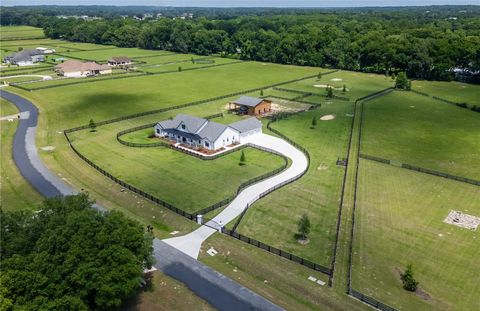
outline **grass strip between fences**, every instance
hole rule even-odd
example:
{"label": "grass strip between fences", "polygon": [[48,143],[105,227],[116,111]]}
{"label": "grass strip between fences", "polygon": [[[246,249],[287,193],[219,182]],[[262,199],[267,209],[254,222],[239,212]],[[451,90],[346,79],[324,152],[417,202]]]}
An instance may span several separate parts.
{"label": "grass strip between fences", "polygon": [[[476,180],[460,176],[453,175],[446,173],[434,170],[405,163],[401,163],[398,167],[415,171],[436,176],[445,178],[474,185],[480,186],[480,180]],[[389,165],[392,165],[392,160],[386,159],[380,157],[359,153],[360,158],[378,162]]]}
{"label": "grass strip between fences", "polygon": [[[360,156],[362,132],[364,117],[364,104],[370,100],[389,93],[393,91],[393,88],[389,88],[384,90],[368,95],[357,100],[356,103],[354,118],[357,113],[357,103],[359,103],[358,108],[360,110],[358,134],[356,146],[357,150],[354,183],[353,206],[351,222],[350,239],[348,259],[347,284],[346,293],[350,296],[360,300],[365,303],[373,307],[383,311],[395,311],[397,310],[375,299],[365,295],[357,291],[352,288],[352,278],[353,256],[353,247],[355,230],[356,212],[358,205],[357,206],[358,184],[358,180],[360,160]],[[347,163],[347,169],[348,167],[348,161]]]}
{"label": "grass strip between fences", "polygon": [[110,80],[129,78],[143,77],[149,75],[156,75],[174,73],[180,73],[184,71],[188,71],[204,69],[215,67],[231,65],[245,62],[243,61],[236,61],[234,62],[219,64],[210,65],[194,68],[188,68],[181,71],[177,70],[172,70],[160,72],[153,73],[145,71],[138,71],[108,74],[103,76],[95,77],[88,79],[88,78],[81,80],[76,79],[76,80],[69,83],[56,84],[32,88],[28,88],[17,85],[11,85],[26,91],[33,91],[61,87],[75,85],[79,84],[96,82]]}

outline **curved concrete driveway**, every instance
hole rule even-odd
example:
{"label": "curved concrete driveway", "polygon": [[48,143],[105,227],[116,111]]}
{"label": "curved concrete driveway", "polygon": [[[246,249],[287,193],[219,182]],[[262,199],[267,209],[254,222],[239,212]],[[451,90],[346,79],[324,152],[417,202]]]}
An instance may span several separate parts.
{"label": "curved concrete driveway", "polygon": [[[301,175],[308,169],[308,161],[305,155],[299,150],[284,140],[267,134],[259,134],[252,137],[249,142],[257,146],[271,149],[284,155],[292,160],[291,166],[279,174],[245,188],[220,214],[215,217],[209,225],[214,227],[227,224],[241,214],[244,209],[259,199],[261,194],[276,187],[284,182]],[[217,231],[209,226],[203,226],[189,234],[182,236],[164,240],[164,241],[193,258],[197,258],[202,244],[206,239]]]}
{"label": "curved concrete driveway", "polygon": [[[193,292],[219,310],[232,311],[258,310],[277,311],[282,310],[281,308],[236,282],[230,279],[170,246],[162,241],[154,238],[153,245],[156,262],[154,266],[166,274],[180,281],[190,288]],[[20,111],[21,119],[14,138],[13,154],[14,160],[20,171],[27,181],[45,197],[50,197],[74,194],[75,190],[64,183],[45,167],[38,156],[35,143],[35,133],[37,124],[38,110],[31,102],[17,95],[4,91],[0,91],[0,96],[15,104]],[[95,205],[94,209],[105,210],[102,206]]]}

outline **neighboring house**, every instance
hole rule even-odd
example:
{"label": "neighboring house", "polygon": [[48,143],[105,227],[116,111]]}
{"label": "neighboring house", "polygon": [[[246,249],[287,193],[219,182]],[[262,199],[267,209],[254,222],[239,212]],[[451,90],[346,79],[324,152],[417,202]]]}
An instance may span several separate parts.
{"label": "neighboring house", "polygon": [[36,50],[43,54],[52,54],[56,52],[56,50],[51,48],[39,47],[37,47]]}
{"label": "neighboring house", "polygon": [[234,101],[229,104],[231,109],[241,114],[254,115],[260,115],[265,114],[271,111],[271,101],[265,99],[246,96],[242,96],[235,101]]}
{"label": "neighboring house", "polygon": [[92,76],[100,74],[109,74],[113,72],[110,66],[98,64],[94,62],[83,62],[75,60],[69,60],[55,66],[54,69],[59,75],[67,77],[81,77]]}
{"label": "neighboring house", "polygon": [[232,145],[239,144],[245,142],[246,137],[262,132],[262,123],[254,117],[227,125],[221,124],[205,119],[183,114],[179,114],[172,120],[165,120],[157,123],[154,127],[156,136],[169,139],[174,142],[186,145],[196,149],[204,148],[213,151]]}
{"label": "neighboring house", "polygon": [[24,50],[17,52],[5,57],[4,60],[5,63],[9,63],[14,65],[23,66],[32,65],[38,62],[42,62],[46,60],[42,52],[38,51],[35,49],[24,49]]}
{"label": "neighboring house", "polygon": [[113,66],[127,66],[132,64],[132,62],[130,58],[123,56],[119,56],[121,57],[113,57],[108,61],[108,65]]}

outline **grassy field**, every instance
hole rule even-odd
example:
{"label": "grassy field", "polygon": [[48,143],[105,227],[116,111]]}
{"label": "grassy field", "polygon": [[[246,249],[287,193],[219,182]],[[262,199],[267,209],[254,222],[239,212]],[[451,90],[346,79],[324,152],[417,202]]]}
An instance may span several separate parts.
{"label": "grassy field", "polygon": [[[12,143],[18,121],[10,122],[5,120],[0,122],[0,131],[1,135],[0,148],[0,154],[1,158],[0,165],[1,172],[0,177],[0,205],[2,209],[9,210],[35,209],[41,201],[41,197],[25,180],[18,170],[12,158]],[[4,99],[0,99],[0,110],[2,116],[17,113],[18,111],[14,105]]]}
{"label": "grassy field", "polygon": [[[18,113],[18,109],[13,104],[2,98],[0,98],[0,116],[6,116]],[[2,125],[4,124],[6,123],[2,123]]]}
{"label": "grassy field", "polygon": [[[476,272],[480,271],[478,239],[480,238],[478,231],[472,231],[443,223],[450,210],[456,210],[480,217],[480,192],[478,187],[442,178],[419,173],[366,160],[361,160],[359,175],[358,200],[353,269],[353,288],[402,310],[478,310],[480,306],[478,295],[480,281]],[[415,276],[420,283],[420,293],[413,294],[402,289],[400,274],[408,264],[413,264]]]}
{"label": "grassy field", "polygon": [[469,110],[442,103],[427,97],[409,92],[394,92],[384,96],[365,103],[365,120],[362,135],[363,135],[362,152],[371,155],[377,156],[456,175],[480,180],[480,138],[479,134],[480,122],[480,115]]}
{"label": "grassy field", "polygon": [[[368,306],[349,298],[341,292],[339,293],[326,286],[321,286],[307,279],[311,276],[326,282],[326,277],[322,274],[277,256],[272,255],[258,248],[224,235],[215,234],[204,243],[200,252],[199,260],[218,271],[275,303],[286,310],[347,310],[351,311],[362,310],[370,310]],[[205,252],[212,247],[220,253],[213,257]]]}
{"label": "grassy field", "polygon": [[[248,165],[239,166],[240,151],[233,153],[212,161],[204,161],[177,151],[162,147],[154,148],[136,148],[124,146],[117,142],[115,136],[118,131],[131,127],[132,123],[139,124],[148,124],[153,119],[160,121],[176,114],[180,111],[171,112],[124,122],[120,122],[100,127],[93,133],[88,130],[70,133],[71,140],[81,153],[117,177],[188,212],[193,212],[215,203],[235,193],[236,189],[242,182],[281,167],[284,162],[280,157],[265,152],[250,148],[245,150]],[[199,115],[213,113],[218,109],[217,102],[197,108]],[[148,136],[149,132],[140,131],[140,137],[136,136],[130,141],[143,142]],[[228,178],[229,184],[224,183]]]}
{"label": "grassy field", "polygon": [[44,37],[44,34],[42,29],[28,26],[2,26],[0,29],[1,40],[4,41],[11,39],[16,39],[23,38],[27,39],[30,38],[39,38]]}
{"label": "grassy field", "polygon": [[182,283],[162,273],[157,271],[150,273],[149,282],[146,288],[142,289],[138,295],[135,298],[128,301],[121,307],[121,310],[130,311],[148,311],[173,310],[184,311],[199,310],[203,311],[216,310],[206,302],[197,296]]}
{"label": "grassy field", "polygon": [[[344,169],[335,165],[337,159],[345,157],[353,110],[353,103],[337,100],[328,100],[322,98],[316,103],[321,103],[322,107],[313,111],[306,112],[272,124],[273,128],[278,130],[304,147],[309,151],[311,161],[308,173],[298,181],[279,190],[273,194],[257,202],[249,210],[236,231],[328,267],[331,263],[333,244],[335,237],[340,194],[343,179]],[[349,84],[370,85],[365,91],[357,90],[354,95],[359,97],[382,89],[391,85],[391,81],[379,75],[366,75],[359,79],[354,80],[348,72],[341,72],[327,75],[321,79],[340,78]],[[310,243],[306,245],[300,245],[294,237],[297,232],[297,223],[303,212],[308,215],[312,224],[311,232],[309,237]],[[317,79],[311,79],[282,86],[287,89],[311,91],[312,84]],[[332,114],[337,117],[330,121],[320,121],[320,116]],[[312,130],[311,125],[313,117],[317,119],[317,126]],[[294,93],[280,94],[285,97]],[[270,94],[272,90],[266,90],[265,94]]]}
{"label": "grassy field", "polygon": [[[128,191],[122,192],[121,187],[94,170],[74,154],[65,141],[61,130],[85,124],[91,119],[98,121],[150,110],[168,107],[316,74],[325,69],[249,62],[195,70],[111,80],[98,79],[93,82],[28,92],[10,87],[6,88],[28,98],[40,108],[37,146],[56,146],[53,152],[38,151],[46,165],[73,187],[87,191],[103,206],[121,211],[144,224],[152,224],[158,238],[171,237],[170,232],[179,230],[178,236],[194,230],[197,225]],[[393,80],[380,75],[340,71],[329,75],[288,84],[281,87],[315,93],[305,100],[323,106],[271,125],[307,148],[312,158],[308,173],[300,180],[269,195],[252,206],[239,228],[240,232],[327,266],[330,264],[343,170],[335,165],[336,158],[345,156],[348,135],[354,99],[393,85]],[[419,248],[433,249],[424,241],[441,239],[435,234],[425,237],[422,230],[433,222],[431,231],[436,229],[437,210],[423,219],[418,216],[412,217],[416,227],[406,231],[391,217],[389,227],[382,227],[365,217],[409,216],[416,204],[401,201],[418,182],[430,195],[421,196],[413,192],[418,201],[430,210],[432,204],[438,204],[444,212],[443,191],[463,204],[472,212],[479,194],[466,185],[431,184],[422,174],[405,177],[407,182],[398,189],[403,195],[391,195],[390,208],[364,214],[378,201],[381,186],[389,185],[387,179],[417,173],[381,165],[381,172],[373,163],[362,161],[362,189],[362,204],[370,204],[368,208],[359,209],[358,236],[355,241],[354,288],[367,294],[378,293],[375,297],[403,309],[461,309],[479,307],[472,298],[478,285],[462,270],[425,260],[428,253]],[[238,166],[239,153],[198,166],[198,160],[177,152],[161,148],[143,149],[124,147],[114,139],[118,131],[143,124],[156,122],[179,113],[204,116],[225,111],[225,106],[233,97],[200,105],[98,127],[98,132],[83,131],[71,134],[75,145],[103,167],[139,186],[144,190],[155,192],[168,201],[174,200],[182,187],[190,191],[177,204],[186,209],[206,206],[230,194],[243,179],[255,176],[280,164],[282,160],[253,150],[247,150],[247,160],[252,162],[243,169]],[[364,310],[366,306],[344,295],[345,255],[349,240],[341,237],[338,270],[333,289],[319,286],[307,280],[309,274],[325,280],[325,276],[225,236],[215,235],[204,244],[200,259],[217,270],[290,310]],[[363,146],[367,149],[370,139],[385,138],[393,133],[403,138],[394,142],[382,140],[374,147],[392,152],[394,145],[403,140],[417,150],[423,148],[410,133],[410,126],[421,133],[430,131],[448,139],[462,137],[453,143],[457,149],[436,149],[436,144],[430,145],[429,159],[436,163],[447,163],[450,157],[463,171],[468,163],[473,174],[478,174],[478,149],[472,136],[478,126],[478,117],[475,113],[439,102],[414,94],[407,94],[405,98],[391,100],[395,93],[385,97],[386,105],[375,104],[380,98],[367,104],[366,124]],[[89,59],[102,60],[121,55],[137,58],[139,69],[153,72],[210,65],[190,63],[193,55],[135,49],[122,49],[109,46],[42,39],[2,41],[7,50],[45,45],[56,48],[59,53]],[[40,200],[30,195],[31,189],[23,188],[21,175],[9,188],[4,186],[4,176],[11,176],[3,167],[12,152],[4,147],[4,128],[2,123],[2,171],[2,197],[8,198],[11,208],[20,208],[24,199]],[[402,268],[416,253],[420,253],[413,264],[422,288],[432,299],[426,300],[406,294],[399,286],[397,276],[391,269]],[[158,297],[186,295],[185,301],[168,301],[174,310],[202,306],[180,288],[176,291],[145,292],[137,308],[156,309],[160,302]],[[415,81],[413,87],[428,93],[427,88],[445,89],[445,98],[470,102],[475,100],[476,89],[469,85],[434,83]],[[304,246],[298,244],[293,237],[298,217],[304,212],[308,213],[312,222],[311,242]],[[476,271],[472,255],[478,256],[478,247],[467,252],[449,240],[446,250],[466,254],[460,263]],[[390,115],[409,116],[410,106],[420,107],[421,115],[414,118],[402,118],[403,126],[398,128]],[[348,101],[324,98],[325,88],[313,86],[324,84],[335,86],[335,95],[347,97]],[[465,245],[472,242],[450,228],[442,231],[445,239],[455,236]],[[144,130],[124,137],[133,141],[148,141],[149,130]],[[310,129],[311,119],[325,114],[336,114],[336,120],[318,121],[315,129]],[[264,94],[293,98],[298,94],[265,88]],[[34,69],[2,68],[1,74],[25,73]],[[350,208],[346,208],[343,217],[341,232],[347,232]],[[215,257],[205,255],[205,249],[212,246],[221,252]],[[239,118],[227,114],[216,122],[229,123]],[[411,155],[402,151],[409,164],[419,165]],[[466,300],[458,303],[451,297],[464,295],[459,290],[465,291]],[[436,243],[438,255],[444,260],[450,260]],[[33,82],[31,87],[65,82]],[[414,249],[405,249],[406,236],[411,239]],[[476,151],[473,157],[464,152],[466,147]],[[297,104],[281,102],[287,107],[302,108]],[[388,247],[388,257],[383,257],[382,247]],[[216,63],[233,61],[228,59],[215,58]],[[366,127],[377,126],[374,135]],[[347,193],[352,182],[351,177],[347,179]],[[396,191],[395,186],[384,190],[389,193]],[[438,275],[440,269],[446,269],[448,273]],[[454,92],[458,86],[465,92]],[[465,278],[465,289],[459,278]],[[390,243],[380,237],[387,236]],[[169,285],[171,280],[161,279]],[[259,96],[259,91],[249,94]]]}
{"label": "grassy field", "polygon": [[479,96],[480,90],[480,86],[476,85],[457,82],[426,81],[412,81],[412,89],[429,94],[431,96],[435,96],[459,103],[466,103],[470,105],[480,105],[480,100]]}
{"label": "grassy field", "polygon": [[97,49],[93,48],[89,49],[80,45],[75,48],[82,49],[87,49],[84,51],[79,51],[71,50],[70,52],[66,52],[60,53],[65,56],[70,56],[73,58],[78,58],[87,60],[106,61],[113,57],[118,56],[126,56],[130,58],[149,56],[155,56],[167,54],[171,54],[171,52],[163,51],[146,50],[137,48],[113,48],[104,45],[105,49],[101,49],[102,46],[97,46]]}

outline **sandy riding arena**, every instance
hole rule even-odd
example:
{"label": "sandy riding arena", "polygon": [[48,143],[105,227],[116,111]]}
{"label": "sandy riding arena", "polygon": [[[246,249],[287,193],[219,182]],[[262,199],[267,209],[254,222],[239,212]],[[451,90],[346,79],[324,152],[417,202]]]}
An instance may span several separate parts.
{"label": "sandy riding arena", "polygon": [[329,115],[325,115],[321,117],[320,116],[320,120],[325,121],[327,121],[335,119],[336,116],[331,114]]}

